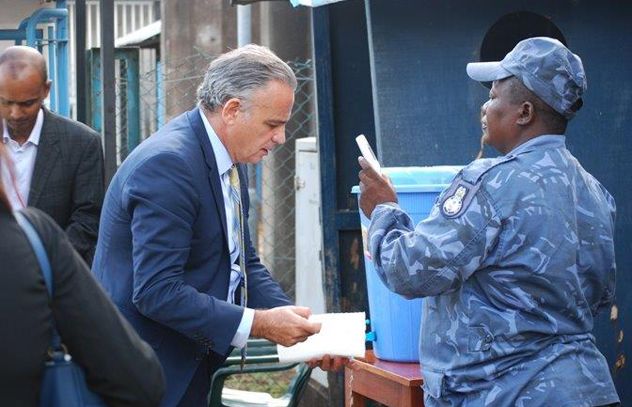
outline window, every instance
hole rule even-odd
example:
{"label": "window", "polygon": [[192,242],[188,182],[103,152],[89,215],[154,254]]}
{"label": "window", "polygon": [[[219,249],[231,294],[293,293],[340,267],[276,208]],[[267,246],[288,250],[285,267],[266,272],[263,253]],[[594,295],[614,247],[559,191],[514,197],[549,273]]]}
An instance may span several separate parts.
{"label": "window", "polygon": [[567,45],[566,40],[559,28],[547,17],[534,13],[526,11],[520,11],[507,14],[496,21],[487,32],[482,43],[480,53],[480,60],[484,62],[489,61],[500,61],[520,41],[527,38],[539,36],[545,36],[555,38]]}

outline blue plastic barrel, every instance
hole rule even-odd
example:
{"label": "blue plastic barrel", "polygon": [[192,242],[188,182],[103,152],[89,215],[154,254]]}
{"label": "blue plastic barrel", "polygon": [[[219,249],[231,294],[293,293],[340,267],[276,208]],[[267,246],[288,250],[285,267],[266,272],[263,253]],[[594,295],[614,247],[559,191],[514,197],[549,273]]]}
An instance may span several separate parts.
{"label": "blue plastic barrel", "polygon": [[[385,360],[401,362],[417,362],[419,358],[419,337],[422,307],[422,299],[408,300],[390,291],[379,278],[368,253],[367,236],[369,221],[360,210],[361,225],[363,241],[371,328],[375,335],[373,346],[376,357]],[[399,204],[411,217],[416,224],[427,217],[438,195],[447,187],[461,168],[460,166],[434,166],[432,167],[404,167],[382,168],[383,173],[390,177],[396,190]],[[359,187],[352,187],[352,193],[359,194]]]}

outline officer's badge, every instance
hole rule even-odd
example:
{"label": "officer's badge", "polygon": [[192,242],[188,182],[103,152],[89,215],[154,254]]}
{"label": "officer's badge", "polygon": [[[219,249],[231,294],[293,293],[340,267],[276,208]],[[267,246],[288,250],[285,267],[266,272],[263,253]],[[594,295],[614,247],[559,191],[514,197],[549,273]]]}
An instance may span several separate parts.
{"label": "officer's badge", "polygon": [[452,217],[458,214],[461,210],[463,208],[464,200],[467,194],[468,190],[465,186],[458,186],[453,195],[449,197],[443,202],[442,209],[444,215],[448,217]]}

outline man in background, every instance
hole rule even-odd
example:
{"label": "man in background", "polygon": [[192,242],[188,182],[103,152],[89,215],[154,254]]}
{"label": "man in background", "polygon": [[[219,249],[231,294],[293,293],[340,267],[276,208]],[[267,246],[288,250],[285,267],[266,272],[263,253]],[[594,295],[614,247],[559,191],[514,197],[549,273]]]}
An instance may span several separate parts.
{"label": "man in background", "polygon": [[15,167],[15,179],[6,180],[6,170],[3,175],[10,201],[14,209],[30,206],[38,208],[52,217],[68,236],[73,246],[88,264],[92,262],[98,233],[98,224],[104,191],[103,158],[100,136],[93,130],[81,123],[59,116],[45,108],[43,104],[49,93],[51,82],[48,78],[44,56],[32,47],[14,46],[5,50],[0,56],[0,114],[3,124],[2,139]]}

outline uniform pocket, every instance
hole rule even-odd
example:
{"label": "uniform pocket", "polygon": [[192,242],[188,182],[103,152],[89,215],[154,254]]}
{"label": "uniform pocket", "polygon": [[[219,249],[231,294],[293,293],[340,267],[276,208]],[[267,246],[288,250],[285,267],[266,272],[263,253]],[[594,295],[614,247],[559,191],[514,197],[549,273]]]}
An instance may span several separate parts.
{"label": "uniform pocket", "polygon": [[468,335],[468,352],[476,352],[487,351],[491,349],[491,346],[494,340],[494,336],[493,336],[488,328],[484,326],[473,326],[468,328],[469,332]]}

